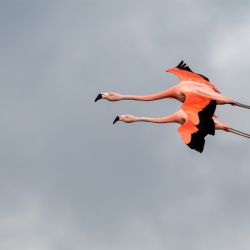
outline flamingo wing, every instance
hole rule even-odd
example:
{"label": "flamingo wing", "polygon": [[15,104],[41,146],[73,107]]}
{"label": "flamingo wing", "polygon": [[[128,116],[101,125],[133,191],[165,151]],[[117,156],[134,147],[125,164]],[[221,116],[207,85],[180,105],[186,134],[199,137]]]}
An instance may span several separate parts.
{"label": "flamingo wing", "polygon": [[215,134],[215,122],[213,118],[210,115],[208,116],[209,109],[213,109],[214,104],[212,101],[212,103],[199,113],[199,117],[200,121],[198,125],[194,125],[192,121],[188,119],[185,122],[185,123],[178,128],[178,131],[184,143],[192,149],[193,149],[201,153],[202,153],[204,148],[205,142],[205,138],[208,134],[213,135]]}
{"label": "flamingo wing", "polygon": [[185,123],[178,128],[178,131],[181,137],[181,138],[187,146],[191,147],[190,148],[202,153],[204,148],[205,142],[205,137],[206,135],[200,130],[189,120],[188,119]]}
{"label": "flamingo wing", "polygon": [[171,71],[169,71],[175,74],[179,79],[181,81],[192,81],[207,85],[209,87],[215,91],[215,92],[220,93],[216,87],[211,83],[207,77],[201,74],[193,72],[187,64],[182,61],[173,69],[175,70]]}
{"label": "flamingo wing", "polygon": [[178,132],[180,133],[181,138],[185,144],[186,144],[190,143],[192,134],[196,133],[197,131],[198,133],[198,129],[190,120],[186,120],[186,122],[178,128]]}
{"label": "flamingo wing", "polygon": [[208,97],[203,96],[196,93],[188,92],[185,93],[186,98],[182,106],[183,111],[187,114],[189,120],[200,129],[204,131],[207,131],[209,135],[210,134],[214,135],[215,126],[212,118],[214,114],[216,107],[216,101],[212,100]]}

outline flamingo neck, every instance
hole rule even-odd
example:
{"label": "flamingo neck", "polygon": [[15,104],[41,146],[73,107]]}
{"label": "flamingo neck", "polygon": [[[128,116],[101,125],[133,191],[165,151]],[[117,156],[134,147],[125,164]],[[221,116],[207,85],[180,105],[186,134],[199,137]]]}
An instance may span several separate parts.
{"label": "flamingo neck", "polygon": [[135,122],[143,122],[160,123],[180,123],[181,125],[182,121],[180,117],[179,117],[178,113],[174,113],[174,114],[164,117],[135,117]]}
{"label": "flamingo neck", "polygon": [[146,101],[150,101],[157,100],[165,98],[175,98],[174,91],[173,87],[172,89],[171,87],[170,89],[160,92],[148,95],[140,96],[142,95],[120,95],[120,99],[123,100],[131,100]]}

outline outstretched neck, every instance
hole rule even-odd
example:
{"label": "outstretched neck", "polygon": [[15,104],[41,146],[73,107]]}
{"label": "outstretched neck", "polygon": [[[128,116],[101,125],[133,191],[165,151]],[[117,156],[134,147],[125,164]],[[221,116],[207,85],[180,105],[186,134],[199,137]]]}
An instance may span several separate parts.
{"label": "outstretched neck", "polygon": [[148,95],[120,95],[120,99],[123,100],[131,100],[146,101],[150,101],[157,100],[165,98],[175,98],[174,95],[174,90],[175,89],[171,88],[164,91]]}
{"label": "outstretched neck", "polygon": [[183,122],[181,118],[178,113],[178,112],[171,115],[164,117],[135,117],[135,122],[143,122],[160,123],[177,123],[182,124]]}

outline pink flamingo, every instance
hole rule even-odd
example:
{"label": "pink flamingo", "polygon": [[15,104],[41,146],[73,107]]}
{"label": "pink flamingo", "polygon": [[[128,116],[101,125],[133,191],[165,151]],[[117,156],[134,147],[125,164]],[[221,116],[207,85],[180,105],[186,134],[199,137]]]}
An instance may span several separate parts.
{"label": "pink flamingo", "polygon": [[[116,117],[113,123],[114,125],[118,121],[127,122],[125,123],[140,122],[165,123],[179,123],[181,126],[177,129],[184,143],[192,149],[202,153],[204,148],[205,142],[205,136],[209,133],[208,129],[210,128],[210,134],[214,134],[211,131],[214,131],[214,129],[233,133],[250,139],[250,135],[232,128],[231,127],[216,120],[213,117],[212,120],[214,120],[209,122],[209,119],[204,122],[206,124],[200,124],[196,126],[189,120],[187,114],[181,109],[175,113],[165,117],[157,117],[159,118],[151,117],[138,117],[130,115],[120,115]],[[205,125],[205,131],[204,129],[203,125]]]}
{"label": "pink flamingo", "polygon": [[[148,95],[141,96],[139,95],[124,95],[114,92],[106,92],[98,94],[95,100],[104,99],[111,101],[128,100],[147,101],[151,101],[166,98],[173,98],[178,100],[183,103],[181,108],[185,111],[189,118],[195,125],[199,125],[199,113],[212,103],[210,101],[214,101],[218,104],[229,104],[245,108],[250,109],[250,106],[237,102],[230,98],[223,96],[209,80],[208,78],[200,74],[193,72],[182,60],[176,67],[165,70],[176,75],[177,75],[180,81],[178,84],[164,91]],[[210,112],[210,118],[214,114]]]}

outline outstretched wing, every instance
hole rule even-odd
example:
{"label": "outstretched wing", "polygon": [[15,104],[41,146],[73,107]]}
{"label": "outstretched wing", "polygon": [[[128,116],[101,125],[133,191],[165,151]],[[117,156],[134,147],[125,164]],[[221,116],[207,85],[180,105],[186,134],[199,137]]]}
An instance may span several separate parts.
{"label": "outstretched wing", "polygon": [[178,128],[178,132],[180,133],[181,138],[187,146],[191,147],[190,148],[202,153],[204,148],[205,143],[205,139],[204,139],[206,135],[201,131],[189,120],[188,119],[185,123]]}
{"label": "outstretched wing", "polygon": [[215,123],[213,119],[214,118],[208,117],[206,115],[206,110],[199,113],[200,121],[200,122],[198,126],[194,125],[191,120],[186,120],[186,122],[178,128],[178,132],[180,133],[181,138],[187,146],[191,147],[190,148],[202,153],[204,148],[205,142],[205,137],[209,134],[214,135],[215,131]]}
{"label": "outstretched wing", "polygon": [[214,124],[212,118],[214,114],[216,107],[216,101],[210,99],[210,98],[194,93],[190,92],[186,92],[185,95],[186,98],[182,106],[183,111],[187,114],[188,118],[193,124],[198,126],[199,127],[204,130],[205,129],[210,132],[208,133],[210,134],[214,134]]}
{"label": "outstretched wing", "polygon": [[208,86],[214,90],[215,92],[220,93],[216,87],[211,83],[207,77],[201,74],[196,73],[192,71],[188,65],[182,61],[175,67],[175,70],[171,72],[174,73],[178,77],[180,81],[192,81],[204,84]]}
{"label": "outstretched wing", "polygon": [[205,81],[209,82],[209,79],[205,76],[204,75],[193,72],[187,64],[182,61],[175,67],[180,70],[178,72],[176,75],[183,80],[195,80],[203,82]]}
{"label": "outstretched wing", "polygon": [[196,133],[200,130],[189,120],[186,120],[186,122],[178,128],[178,132],[180,133],[181,138],[185,144],[186,144],[190,143],[192,134]]}
{"label": "outstretched wing", "polygon": [[215,134],[215,123],[213,118],[216,107],[216,101],[215,101],[203,96],[189,92],[185,93],[186,99],[182,106],[183,111],[187,114],[188,118],[184,124],[178,128],[178,130],[184,143],[188,145],[190,148],[195,150],[201,153],[203,151],[205,143],[205,138],[208,134],[213,135]]}

